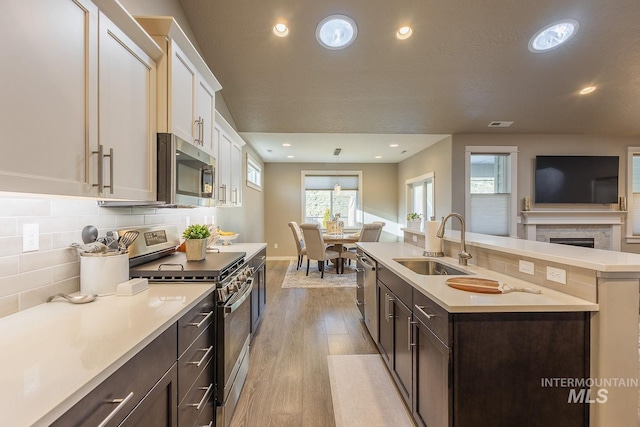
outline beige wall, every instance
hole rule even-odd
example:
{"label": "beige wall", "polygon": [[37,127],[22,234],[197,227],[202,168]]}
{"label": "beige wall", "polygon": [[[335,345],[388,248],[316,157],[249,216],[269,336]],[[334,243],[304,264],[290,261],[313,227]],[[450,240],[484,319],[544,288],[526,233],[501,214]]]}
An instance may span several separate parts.
{"label": "beige wall", "polygon": [[452,165],[451,161],[452,155],[452,137],[447,137],[441,141],[401,162],[398,166],[398,176],[397,189],[399,198],[398,205],[398,217],[400,220],[401,226],[405,226],[404,219],[407,213],[407,197],[406,180],[414,178],[432,172],[434,173],[435,191],[435,213],[436,219],[439,219],[451,211],[452,201]]}
{"label": "beige wall", "polygon": [[[452,206],[454,211],[464,212],[464,187],[465,146],[518,146],[518,189],[517,197],[520,204],[525,196],[531,197],[533,209],[593,209],[593,205],[537,205],[533,204],[534,186],[533,178],[535,155],[615,155],[620,156],[619,195],[626,195],[626,161],[627,147],[640,145],[640,137],[577,135],[543,135],[533,134],[521,135],[507,134],[503,135],[489,134],[466,134],[453,136],[452,166],[453,170],[461,172],[452,175]],[[622,251],[640,253],[640,245],[626,245],[623,238]]]}
{"label": "beige wall", "polygon": [[[390,241],[396,241],[398,236],[397,211],[397,164],[347,164],[307,163],[266,163],[265,168],[265,237],[268,244],[268,257],[296,256],[296,250],[291,231],[287,224],[290,221],[302,222],[301,199],[301,171],[306,170],[363,170],[363,202],[365,214],[365,222],[376,220],[381,220],[387,222],[381,240]],[[273,248],[276,243],[278,248]]]}

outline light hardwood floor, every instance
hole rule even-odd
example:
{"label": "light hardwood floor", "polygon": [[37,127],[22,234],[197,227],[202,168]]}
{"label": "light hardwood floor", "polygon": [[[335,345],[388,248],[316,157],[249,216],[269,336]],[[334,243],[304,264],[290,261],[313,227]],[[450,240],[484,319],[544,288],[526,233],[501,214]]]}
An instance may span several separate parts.
{"label": "light hardwood floor", "polygon": [[232,427],[247,426],[307,427],[314,426],[330,427],[335,425],[326,355],[340,354],[366,354],[377,353],[376,347],[361,320],[355,301],[355,288],[281,289],[289,261],[267,261],[267,306],[260,325],[251,343],[249,373],[231,424]]}

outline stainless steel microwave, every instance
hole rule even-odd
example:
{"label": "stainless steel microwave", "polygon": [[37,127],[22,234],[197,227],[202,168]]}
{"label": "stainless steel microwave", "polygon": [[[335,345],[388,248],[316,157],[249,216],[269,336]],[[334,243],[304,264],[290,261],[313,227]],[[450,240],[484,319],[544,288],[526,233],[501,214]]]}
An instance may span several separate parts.
{"label": "stainless steel microwave", "polygon": [[167,133],[158,133],[157,142],[157,200],[162,201],[169,205],[204,207],[215,207],[214,191],[215,187],[215,160],[211,155],[173,134]]}

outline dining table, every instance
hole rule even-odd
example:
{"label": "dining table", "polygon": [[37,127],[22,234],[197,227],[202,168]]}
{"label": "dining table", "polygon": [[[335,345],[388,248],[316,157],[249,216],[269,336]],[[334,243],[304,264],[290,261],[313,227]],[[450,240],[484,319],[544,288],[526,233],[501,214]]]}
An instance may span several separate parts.
{"label": "dining table", "polygon": [[[359,241],[360,235],[359,233],[323,233],[322,237],[326,245],[333,245],[333,250],[339,253],[342,252],[345,244],[352,244]],[[336,261],[341,261],[341,258]]]}

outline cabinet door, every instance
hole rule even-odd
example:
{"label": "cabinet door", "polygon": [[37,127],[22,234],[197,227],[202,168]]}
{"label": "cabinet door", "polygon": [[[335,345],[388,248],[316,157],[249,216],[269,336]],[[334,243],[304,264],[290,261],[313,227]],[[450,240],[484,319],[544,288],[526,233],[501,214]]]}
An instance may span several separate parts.
{"label": "cabinet door", "polygon": [[420,322],[416,322],[414,329],[414,373],[413,406],[414,418],[424,426],[433,427],[445,427],[449,425],[449,407],[451,403],[449,383],[450,362],[451,354],[450,349],[446,346],[425,326]]}
{"label": "cabinet door", "polygon": [[176,407],[177,405],[176,397],[177,383],[177,368],[175,364],[124,420],[119,426],[122,427],[145,427],[149,426],[160,427],[176,427],[178,424]]}
{"label": "cabinet door", "polygon": [[0,190],[75,195],[98,195],[91,185],[95,161],[91,163],[91,152],[97,148],[98,10],[89,0],[32,0],[27,4],[18,1],[4,2],[0,16],[0,37],[5,40],[0,57],[0,87],[2,111],[0,118],[4,150],[0,158]]}
{"label": "cabinet door", "polygon": [[390,369],[393,369],[393,310],[390,293],[385,286],[378,281],[377,287],[378,295],[378,347],[381,354]]}
{"label": "cabinet door", "polygon": [[196,138],[207,153],[218,154],[213,151],[213,132],[215,116],[215,92],[205,80],[199,77],[198,81],[196,99],[196,119],[198,123],[196,127]]}
{"label": "cabinet door", "polygon": [[242,151],[242,147],[232,142],[231,148],[231,202],[233,206],[242,206],[242,190],[243,172]]}
{"label": "cabinet door", "polygon": [[216,165],[219,179],[218,184],[219,192],[218,201],[220,205],[226,206],[231,204],[231,148],[233,144],[226,132],[222,131],[220,133],[219,146],[218,160]]}
{"label": "cabinet door", "polygon": [[411,404],[412,380],[412,348],[411,341],[412,313],[406,306],[394,298],[393,305],[393,324],[394,328],[393,332],[394,340],[393,350],[394,348],[393,369],[398,378],[398,388],[409,407]]}
{"label": "cabinet door", "polygon": [[143,200],[155,200],[155,161],[156,117],[155,104],[156,82],[156,64],[101,12],[99,21],[100,29],[99,44],[100,48],[99,109],[99,142],[107,156],[112,148],[112,157],[104,157],[98,170],[102,172],[104,185],[110,188],[103,188],[102,195]]}
{"label": "cabinet door", "polygon": [[170,82],[170,101],[169,121],[171,125],[171,132],[192,143],[194,142],[195,130],[195,122],[196,116],[195,111],[196,105],[197,71],[195,67],[175,42],[171,42],[171,64],[169,80]]}

